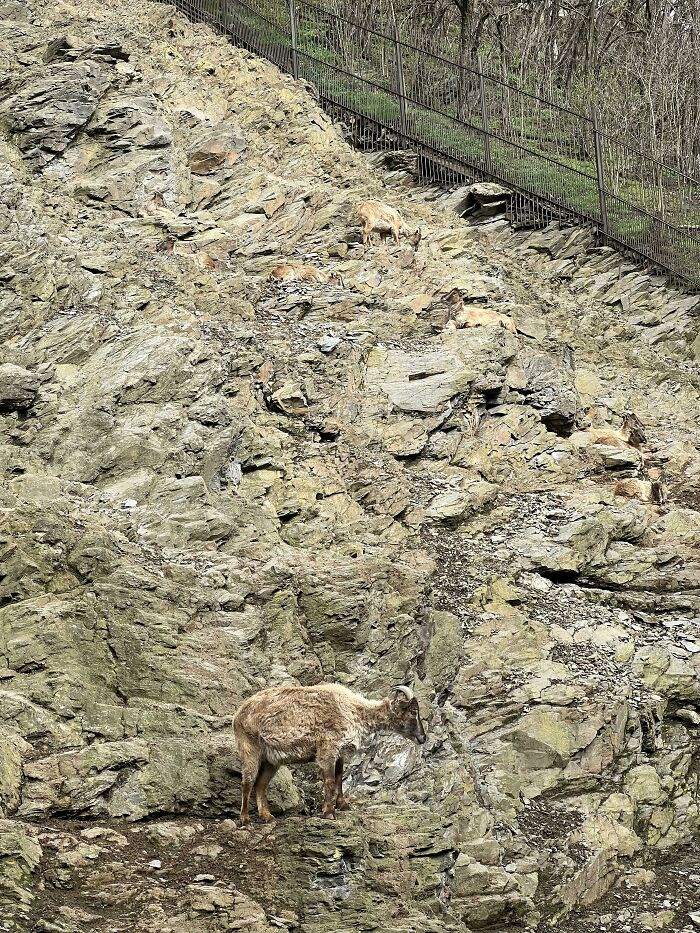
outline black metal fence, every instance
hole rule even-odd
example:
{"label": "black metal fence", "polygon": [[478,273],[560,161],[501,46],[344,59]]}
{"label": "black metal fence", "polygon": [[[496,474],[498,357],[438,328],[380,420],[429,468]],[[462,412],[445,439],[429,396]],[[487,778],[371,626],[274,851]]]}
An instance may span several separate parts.
{"label": "black metal fence", "polygon": [[366,146],[415,149],[427,175],[446,181],[474,178],[494,179],[515,190],[519,205],[526,204],[540,220],[559,219],[592,225],[602,240],[667,273],[692,290],[700,290],[700,180],[687,176],[602,132],[595,113],[584,115],[554,104],[484,72],[480,63],[461,63],[430,50],[417,33],[402,37],[391,9],[379,4],[370,25],[340,14],[338,0],[325,0],[327,7],[308,0],[168,0],[194,22],[204,22],[287,71],[313,84],[324,107],[347,125],[356,143]]}

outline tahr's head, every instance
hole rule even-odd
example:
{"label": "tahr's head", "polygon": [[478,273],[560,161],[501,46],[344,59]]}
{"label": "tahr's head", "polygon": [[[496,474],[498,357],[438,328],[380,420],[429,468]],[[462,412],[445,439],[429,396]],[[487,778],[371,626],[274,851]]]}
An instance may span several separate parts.
{"label": "tahr's head", "polygon": [[647,440],[643,425],[635,413],[631,411],[626,411],[624,417],[622,424],[622,430],[627,433],[629,439],[629,443],[636,447],[638,447],[646,443]]}
{"label": "tahr's head", "polygon": [[425,744],[427,737],[420,716],[419,705],[410,688],[405,686],[397,686],[393,690],[389,700],[389,707],[390,717],[389,724],[392,730],[403,736],[410,738],[419,744]]}

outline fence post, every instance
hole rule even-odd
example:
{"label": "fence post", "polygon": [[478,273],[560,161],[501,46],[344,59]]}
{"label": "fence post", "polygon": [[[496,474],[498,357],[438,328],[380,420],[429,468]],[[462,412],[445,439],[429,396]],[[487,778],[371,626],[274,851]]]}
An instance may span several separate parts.
{"label": "fence post", "polygon": [[493,168],[490,139],[488,111],[485,89],[485,82],[481,57],[478,54],[477,61],[479,80],[479,90],[482,122],[484,146],[485,166],[487,172],[493,175]]}
{"label": "fence post", "polygon": [[400,131],[403,137],[407,137],[407,123],[406,100],[405,86],[403,69],[402,50],[396,17],[392,5],[392,20],[396,67],[397,90],[399,97],[400,123]]}
{"label": "fence post", "polygon": [[609,232],[608,221],[603,156],[597,108],[593,104],[591,113],[594,138],[594,144],[596,173],[600,207],[601,223],[603,232],[606,236]]}
{"label": "fence post", "polygon": [[290,23],[291,55],[291,62],[292,74],[295,79],[299,79],[299,68],[297,38],[297,21],[296,0],[288,0]]}

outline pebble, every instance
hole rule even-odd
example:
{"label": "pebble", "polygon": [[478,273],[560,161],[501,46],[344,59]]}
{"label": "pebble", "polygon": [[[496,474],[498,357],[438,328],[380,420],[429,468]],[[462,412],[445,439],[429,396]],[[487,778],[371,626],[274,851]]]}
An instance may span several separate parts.
{"label": "pebble", "polygon": [[331,353],[338,345],[341,341],[341,338],[331,335],[325,335],[319,343],[319,348],[322,353]]}
{"label": "pebble", "polygon": [[700,725],[700,714],[695,710],[687,708],[678,708],[675,714],[677,718],[687,721],[694,725]]}

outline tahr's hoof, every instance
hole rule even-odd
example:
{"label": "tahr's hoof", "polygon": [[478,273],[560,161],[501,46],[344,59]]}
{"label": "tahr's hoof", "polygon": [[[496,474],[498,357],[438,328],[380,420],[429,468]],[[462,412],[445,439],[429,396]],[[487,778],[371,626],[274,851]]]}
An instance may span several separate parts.
{"label": "tahr's hoof", "polygon": [[344,799],[337,802],[336,807],[337,810],[345,811],[351,809],[351,803],[348,799]]}
{"label": "tahr's hoof", "polygon": [[260,815],[262,821],[269,824],[275,822],[275,818],[272,813],[268,812]]}
{"label": "tahr's hoof", "polygon": [[328,811],[330,812],[322,813],[322,818],[324,819],[331,820],[335,820],[336,816],[334,811]]}

